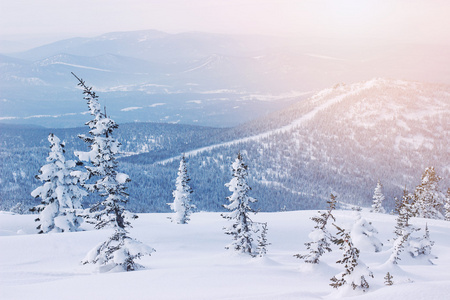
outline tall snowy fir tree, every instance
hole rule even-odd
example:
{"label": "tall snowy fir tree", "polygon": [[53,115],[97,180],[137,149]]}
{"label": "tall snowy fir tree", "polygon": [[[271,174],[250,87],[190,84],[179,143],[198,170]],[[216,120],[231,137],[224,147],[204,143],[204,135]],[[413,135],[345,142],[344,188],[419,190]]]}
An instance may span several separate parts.
{"label": "tall snowy fir tree", "polygon": [[176,180],[176,189],[173,191],[174,203],[167,203],[174,212],[174,216],[171,219],[179,224],[187,224],[190,219],[190,215],[195,207],[195,205],[191,204],[191,199],[190,194],[193,192],[189,184],[190,179],[187,172],[187,168],[185,156],[183,155],[181,159],[180,164],[178,171],[178,176]]}
{"label": "tall snowy fir tree", "polygon": [[433,167],[428,167],[424,172],[421,179],[421,184],[417,186],[414,192],[414,201],[417,212],[417,216],[420,217],[436,219],[443,219],[444,217],[442,213],[444,205],[444,197],[439,190],[438,184],[441,179],[436,173]]}
{"label": "tall snowy fir tree", "polygon": [[369,289],[369,284],[367,280],[371,276],[373,279],[373,274],[369,269],[359,258],[360,251],[353,244],[349,233],[343,229],[333,224],[338,230],[337,235],[341,237],[334,240],[335,244],[339,245],[341,250],[343,250],[343,257],[336,262],[345,266],[345,270],[331,279],[332,283],[330,285],[334,288],[339,288],[344,286],[348,286],[355,290],[360,290],[364,292]]}
{"label": "tall snowy fir tree", "polygon": [[88,253],[82,263],[89,263],[98,264],[101,271],[120,270],[131,271],[140,267],[134,260],[144,255],[149,255],[155,250],[129,237],[126,228],[131,226],[130,220],[138,217],[125,210],[124,205],[127,201],[128,194],[125,192],[126,188],[125,183],[130,181],[128,175],[117,172],[117,163],[116,158],[120,148],[120,143],[112,137],[112,133],[118,126],[113,120],[107,117],[106,113],[102,113],[98,97],[91,87],[87,87],[84,81],[74,74],[83,90],[89,109],[93,119],[85,123],[90,127],[89,136],[83,135],[78,136],[90,146],[90,152],[75,152],[79,159],[91,164],[85,166],[87,171],[84,177],[83,186],[90,192],[98,192],[103,200],[93,205],[86,216],[88,222],[95,224],[96,230],[111,226],[114,230],[113,235],[106,241],[98,245]]}
{"label": "tall snowy fir tree", "polygon": [[373,198],[373,202],[371,212],[380,213],[385,213],[385,210],[382,205],[383,205],[383,201],[385,200],[385,197],[382,192],[382,185],[380,181],[378,181],[377,184],[376,188],[374,190]]}
{"label": "tall snowy fir tree", "polygon": [[39,216],[36,220],[39,224],[37,228],[39,233],[58,232],[77,231],[82,221],[82,218],[76,216],[76,210],[81,208],[81,204],[82,198],[88,194],[78,186],[79,181],[77,177],[73,176],[73,169],[76,165],[76,162],[72,160],[66,160],[64,154],[64,144],[53,134],[49,134],[48,138],[51,150],[46,160],[49,164],[42,166],[36,178],[45,183],[31,192],[31,196],[41,198],[41,204],[31,209],[31,211],[39,212]]}
{"label": "tall snowy fir tree", "polygon": [[326,252],[324,251],[330,252],[332,251],[330,242],[331,238],[330,234],[327,229],[327,225],[329,220],[331,219],[335,222],[335,218],[332,214],[332,212],[335,208],[336,204],[336,197],[331,193],[330,200],[326,201],[329,205],[329,208],[327,212],[318,212],[318,216],[313,217],[311,218],[316,224],[313,231],[309,235],[311,242],[304,243],[309,253],[303,254],[297,254],[293,256],[304,260],[305,264],[306,263],[318,264],[320,257]]}
{"label": "tall snowy fir tree", "polygon": [[409,219],[415,214],[413,202],[413,196],[405,188],[404,190],[400,206],[398,209],[399,213],[396,219],[395,233],[395,237],[393,241],[393,245],[392,252],[387,262],[394,264],[398,264],[400,257],[401,252],[405,251],[405,249],[409,251],[409,241],[413,232],[419,230],[413,226],[409,223]]}
{"label": "tall snowy fir tree", "polygon": [[248,174],[247,169],[248,168],[243,161],[242,155],[239,153],[236,160],[232,163],[233,175],[232,180],[228,183],[226,185],[232,193],[232,195],[226,198],[229,200],[230,204],[222,206],[230,211],[229,213],[223,213],[221,216],[233,222],[230,226],[224,228],[226,234],[233,236],[233,243],[226,247],[227,249],[231,248],[238,252],[245,253],[253,256],[257,255],[256,247],[253,243],[253,234],[255,231],[253,227],[253,223],[249,216],[249,213],[257,213],[250,207],[250,203],[256,202],[257,200],[249,196],[248,194],[251,189],[246,182],[246,178]]}

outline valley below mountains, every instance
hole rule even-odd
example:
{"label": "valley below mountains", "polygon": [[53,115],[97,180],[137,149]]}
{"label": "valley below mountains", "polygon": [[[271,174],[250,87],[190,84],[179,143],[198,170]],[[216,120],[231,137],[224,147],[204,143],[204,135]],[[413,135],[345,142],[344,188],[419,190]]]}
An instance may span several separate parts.
{"label": "valley below mountains", "polygon": [[[120,123],[115,137],[122,143],[122,156],[119,160],[119,169],[129,175],[132,181],[128,185],[129,198],[128,208],[135,212],[168,212],[172,197],[180,155],[184,153],[187,158],[193,202],[200,211],[221,211],[229,192],[224,185],[231,180],[231,163],[240,151],[249,169],[249,184],[252,188],[251,196],[259,200],[254,207],[263,211],[273,211],[324,208],[331,192],[337,196],[342,206],[346,204],[369,206],[372,202],[373,191],[379,179],[383,185],[383,191],[386,197],[385,207],[388,212],[394,208],[394,196],[400,197],[405,187],[411,191],[419,184],[421,175],[426,167],[433,166],[441,178],[441,190],[445,192],[450,185],[450,87],[446,85],[378,78],[358,83],[337,85],[321,91],[306,99],[299,97],[289,106],[237,126],[226,128],[207,127],[180,124],[142,123]],[[1,161],[0,210],[8,210],[18,202],[29,208],[39,203],[29,195],[39,183],[33,178],[45,161],[49,148],[47,137],[50,131],[66,142],[66,155],[72,158],[74,149],[84,151],[86,147],[77,135],[87,133],[88,127],[66,128],[47,128],[30,125],[1,124],[0,129],[0,157]],[[85,208],[95,201],[94,197],[84,199]]]}

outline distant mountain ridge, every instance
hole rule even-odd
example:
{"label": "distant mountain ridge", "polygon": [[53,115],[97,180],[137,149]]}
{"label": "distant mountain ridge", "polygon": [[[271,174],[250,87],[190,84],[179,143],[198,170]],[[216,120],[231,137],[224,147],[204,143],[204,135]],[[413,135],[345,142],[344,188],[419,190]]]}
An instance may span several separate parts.
{"label": "distant mountain ridge", "polygon": [[191,32],[172,34],[154,30],[141,30],[143,31],[119,32],[114,32],[108,33],[92,38],[72,38],[45,45],[20,53],[14,54],[14,56],[29,60],[40,60],[58,54],[62,52],[75,55],[88,56],[96,56],[107,53],[105,47],[111,53],[132,57],[149,61],[163,61],[173,63],[185,58],[194,59],[202,58],[211,54],[216,53],[224,55],[232,55],[241,54],[245,51],[249,52],[260,51],[262,47],[267,47],[269,37],[246,35],[246,36]]}
{"label": "distant mountain ridge", "polygon": [[[75,73],[100,92],[103,100],[108,101],[109,110],[119,122],[168,122],[220,127],[232,127],[289,106],[304,98],[305,94],[317,91],[340,82],[354,82],[379,77],[402,78],[412,80],[450,83],[450,74],[445,66],[450,65],[449,48],[445,46],[425,45],[373,45],[369,42],[354,44],[347,41],[309,40],[298,40],[250,35],[226,35],[195,32],[172,34],[152,30],[146,31],[108,33],[92,38],[71,38],[18,53],[0,56],[0,122],[21,123],[31,123],[51,127],[73,127],[85,120],[79,113],[84,111],[71,71]],[[62,120],[59,116],[74,113],[71,118]],[[154,103],[166,103],[154,108]],[[137,109],[127,111],[130,106]]]}

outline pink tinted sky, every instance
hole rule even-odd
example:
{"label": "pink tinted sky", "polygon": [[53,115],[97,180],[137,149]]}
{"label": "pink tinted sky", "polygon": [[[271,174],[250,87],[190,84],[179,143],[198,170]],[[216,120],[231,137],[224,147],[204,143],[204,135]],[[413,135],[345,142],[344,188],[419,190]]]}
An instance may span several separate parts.
{"label": "pink tinted sky", "polygon": [[107,0],[0,0],[0,39],[18,40],[33,37],[93,36],[107,32],[152,29],[160,30],[172,33],[188,31],[199,31],[225,33],[250,33],[306,37],[361,38],[372,38],[402,41],[441,43],[450,44],[450,0],[444,0],[266,0]]}

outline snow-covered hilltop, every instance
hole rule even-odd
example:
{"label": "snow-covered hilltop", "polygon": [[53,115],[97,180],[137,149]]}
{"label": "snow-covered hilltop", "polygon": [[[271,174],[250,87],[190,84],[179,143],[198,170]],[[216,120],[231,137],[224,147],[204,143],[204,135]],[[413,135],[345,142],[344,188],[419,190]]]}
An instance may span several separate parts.
{"label": "snow-covered hilltop", "polygon": [[[159,299],[318,299],[344,296],[329,285],[331,278],[343,270],[343,266],[335,262],[342,257],[342,251],[333,245],[332,252],[323,254],[320,265],[307,264],[292,255],[304,250],[314,223],[309,218],[316,215],[317,211],[298,211],[296,212],[260,213],[251,219],[268,223],[268,240],[271,244],[264,258],[252,258],[246,254],[240,255],[224,248],[229,242],[229,236],[223,234],[222,227],[228,223],[217,213],[194,213],[188,225],[179,225],[166,218],[172,214],[140,214],[130,233],[138,239],[155,247],[157,251],[150,257],[143,258],[140,262],[147,269],[129,273],[93,274],[94,266],[79,264],[87,251],[111,234],[111,230],[91,230],[83,232],[46,234],[42,235],[34,234],[34,216],[0,212],[0,298],[5,300],[14,299],[57,299],[61,300],[78,299],[83,295],[98,299],[152,298]],[[408,299],[412,300],[433,299],[446,299],[449,292],[450,280],[448,269],[450,265],[450,222],[439,220],[412,219],[412,224],[422,228],[428,223],[431,238],[435,243],[431,251],[439,258],[432,260],[434,266],[423,260],[404,257],[396,267],[384,265],[391,252],[392,243],[387,240],[394,237],[395,216],[365,212],[361,213],[378,231],[378,237],[383,244],[381,251],[376,252],[366,247],[360,247],[360,258],[373,272],[374,278],[367,278],[371,288],[366,292],[348,292],[356,299]],[[358,214],[347,211],[334,211],[334,215],[341,226],[352,228]],[[392,276],[393,286],[386,286],[384,278],[388,271]]]}

